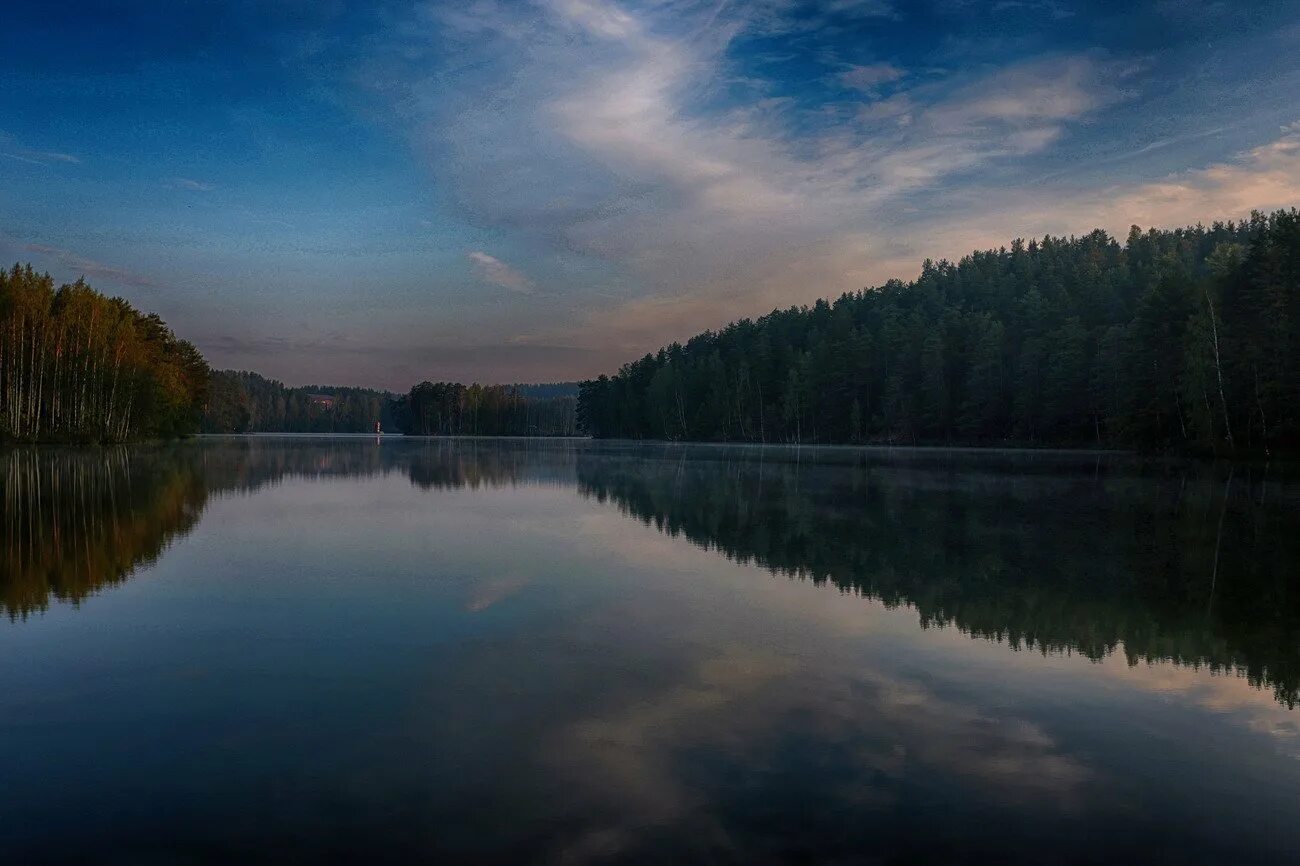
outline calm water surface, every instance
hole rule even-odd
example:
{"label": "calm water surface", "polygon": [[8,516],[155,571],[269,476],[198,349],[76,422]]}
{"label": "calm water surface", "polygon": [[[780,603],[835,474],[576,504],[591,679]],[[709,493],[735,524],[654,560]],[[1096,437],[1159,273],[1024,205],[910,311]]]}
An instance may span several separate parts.
{"label": "calm water surface", "polygon": [[660,863],[1061,862],[1275,863],[1300,861],[1300,483],[1272,468],[1142,466],[1123,456],[645,446],[576,442],[262,437],[91,451],[29,449],[0,452],[4,544],[0,579],[0,859],[7,863]]}

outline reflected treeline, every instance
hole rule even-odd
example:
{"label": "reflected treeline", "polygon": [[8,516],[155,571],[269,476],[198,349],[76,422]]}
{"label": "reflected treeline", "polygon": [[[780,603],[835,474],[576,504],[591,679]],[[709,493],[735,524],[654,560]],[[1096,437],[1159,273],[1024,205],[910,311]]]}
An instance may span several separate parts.
{"label": "reflected treeline", "polygon": [[354,478],[402,474],[420,489],[490,488],[542,483],[572,484],[575,471],[575,444],[559,440],[497,440],[468,438],[386,439],[381,443],[372,438],[231,437],[206,440],[191,448],[200,456],[211,492],[249,492],[287,478]]}
{"label": "reflected treeline", "polygon": [[52,599],[76,602],[154,562],[171,540],[191,531],[212,496],[245,494],[288,479],[362,478],[398,474],[422,490],[577,484],[584,495],[615,503],[629,515],[736,559],[918,610],[923,625],[954,625],[972,635],[1045,651],[1069,651],[1100,659],[1122,646],[1130,660],[1165,660],[1242,672],[1292,707],[1300,696],[1300,590],[1294,569],[1300,561],[1300,482],[1256,467],[1136,466],[1119,457],[1082,458],[1076,454],[819,449],[611,444],[548,440],[403,439],[238,437],[159,445],[86,450],[25,448],[0,453],[0,518],[5,543],[0,565],[0,608],[13,619],[45,608]]}
{"label": "reflected treeline", "polygon": [[46,608],[51,599],[75,603],[153,563],[172,540],[194,528],[211,496],[249,493],[289,478],[360,478],[398,473],[421,489],[501,487],[528,484],[573,484],[575,453],[572,443],[517,440],[490,444],[475,440],[432,440],[314,439],[234,437],[162,445],[84,449],[23,448],[0,452],[0,521],[5,542],[0,564],[0,609],[12,620]]}
{"label": "reflected treeline", "polygon": [[391,449],[396,452],[409,451],[407,471],[412,483],[422,489],[474,488],[548,484],[572,486],[576,471],[577,447],[573,441],[520,438],[514,440],[465,438],[461,439],[428,439],[406,448]]}
{"label": "reflected treeline", "polygon": [[4,539],[0,573],[0,606],[11,619],[45,608],[50,598],[77,603],[105,585],[122,581],[140,566],[154,562],[172,538],[188,532],[197,522],[208,494],[202,474],[192,460],[177,459],[175,447],[131,448],[118,446],[90,451],[23,448],[0,453],[0,518]]}
{"label": "reflected treeline", "polygon": [[923,625],[953,625],[971,635],[1047,652],[1077,652],[1097,660],[1121,648],[1131,662],[1160,660],[1242,672],[1257,686],[1271,688],[1280,702],[1295,707],[1300,690],[1300,588],[1295,570],[1300,560],[1300,486],[1257,467],[1175,466],[1136,468],[1123,458],[1049,454],[1032,455],[824,451],[815,463],[791,451],[758,457],[725,449],[665,449],[639,456],[579,456],[580,491],[662,530],[739,560],[917,610]]}

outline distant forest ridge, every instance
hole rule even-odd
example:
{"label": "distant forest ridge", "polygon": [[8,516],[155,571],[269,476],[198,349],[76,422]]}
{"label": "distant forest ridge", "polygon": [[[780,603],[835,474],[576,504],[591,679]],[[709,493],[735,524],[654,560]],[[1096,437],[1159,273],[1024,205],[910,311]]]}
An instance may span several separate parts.
{"label": "distant forest ridge", "polygon": [[927,260],[918,279],[884,285],[734,323],[663,348],[579,386],[578,425],[595,437],[766,442],[1103,446],[1196,450],[1221,454],[1300,449],[1300,215],[1294,208],[1241,221],[1170,230],[1132,228],[1123,244],[1099,229],[1081,237],[1016,240],[1007,248],[972,253],[956,262]]}
{"label": "distant forest ridge", "polygon": [[[572,435],[575,431],[573,419],[578,387],[577,382],[482,386],[441,383],[438,392],[444,402],[437,411],[439,421],[420,424],[418,418],[432,418],[433,410],[425,400],[435,386],[425,382],[404,396],[374,389],[328,385],[291,386],[249,371],[213,371],[202,421],[203,432],[216,433],[273,432],[350,433],[374,432],[376,422],[389,432],[539,435]],[[411,414],[412,405],[426,415]]]}
{"label": "distant forest ridge", "polygon": [[426,381],[412,388],[410,392],[392,403],[398,427],[407,435],[554,436],[578,435],[576,389],[565,391],[567,385],[510,386],[502,385],[480,386],[446,382],[433,383]]}
{"label": "distant forest ridge", "polygon": [[391,427],[390,393],[372,389],[315,385],[291,387],[253,372],[222,370],[211,373],[208,400],[204,408],[202,430],[208,433],[279,432],[372,432],[377,422]]}

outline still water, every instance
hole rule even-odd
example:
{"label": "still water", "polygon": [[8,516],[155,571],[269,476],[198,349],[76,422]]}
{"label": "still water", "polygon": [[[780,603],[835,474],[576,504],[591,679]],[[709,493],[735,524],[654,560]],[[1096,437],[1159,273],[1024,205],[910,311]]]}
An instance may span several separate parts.
{"label": "still water", "polygon": [[1300,481],[1266,467],[1143,465],[1126,456],[641,445],[579,442],[255,437],[88,451],[31,449],[0,452],[3,528],[0,589],[0,859],[7,863],[645,863],[1073,862],[1274,863],[1300,859]]}

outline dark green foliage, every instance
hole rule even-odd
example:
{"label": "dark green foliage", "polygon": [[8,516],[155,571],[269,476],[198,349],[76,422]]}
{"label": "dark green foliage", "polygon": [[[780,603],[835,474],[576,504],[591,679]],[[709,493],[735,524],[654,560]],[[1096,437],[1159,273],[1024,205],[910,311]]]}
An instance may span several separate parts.
{"label": "dark green foliage", "polygon": [[393,409],[398,427],[407,435],[554,436],[574,435],[576,428],[575,408],[576,398],[571,396],[525,397],[524,388],[543,389],[538,393],[550,393],[545,389],[562,386],[465,385],[446,382],[433,383],[425,381],[412,388],[409,394],[393,402]]}
{"label": "dark green foliage", "polygon": [[209,376],[208,366],[194,345],[178,339],[157,315],[138,312],[122,298],[110,298],[90,288],[82,279],[55,289],[51,276],[18,265],[0,273],[0,440],[116,441],[186,435],[199,429],[199,411],[206,398]]}
{"label": "dark green foliage", "polygon": [[372,389],[316,385],[290,387],[252,372],[228,370],[213,372],[209,399],[204,409],[203,430],[210,433],[276,432],[317,433],[366,433],[375,431],[376,421],[390,431],[395,425],[391,410],[392,395]]}
{"label": "dark green foliage", "polygon": [[565,397],[571,397],[576,398],[578,389],[578,382],[560,382],[556,383],[515,384],[507,386],[516,390],[521,397],[529,398],[546,399]]}
{"label": "dark green foliage", "polygon": [[490,386],[422,383],[401,397],[371,389],[325,386],[290,387],[248,371],[218,371],[213,373],[209,399],[204,414],[204,431],[218,433],[266,432],[363,433],[373,432],[378,421],[384,430],[423,435],[572,435],[575,431],[573,415],[577,386],[572,383]]}
{"label": "dark green foliage", "polygon": [[669,347],[579,386],[578,418],[583,430],[600,437],[746,441],[1102,445],[1192,449],[1225,453],[1300,448],[1300,214],[1293,210],[1233,223],[1166,231],[1133,229],[1123,246],[1100,230],[1078,238],[1045,238],[968,256],[956,263],[927,261],[915,282],[890,281],[883,286],[738,322]]}

